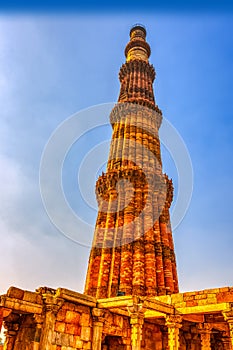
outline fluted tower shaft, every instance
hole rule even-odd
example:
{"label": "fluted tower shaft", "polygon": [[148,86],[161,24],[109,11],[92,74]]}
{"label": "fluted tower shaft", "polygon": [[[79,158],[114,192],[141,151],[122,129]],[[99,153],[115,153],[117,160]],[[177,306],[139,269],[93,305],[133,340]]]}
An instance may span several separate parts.
{"label": "fluted tower shaft", "polygon": [[143,26],[137,25],[131,29],[130,40],[125,49],[126,63],[122,65],[119,75],[121,86],[118,103],[113,109],[110,116],[113,131],[106,173],[99,177],[96,184],[96,192],[99,209],[86,280],[85,293],[100,298],[114,297],[122,292],[126,295],[135,295],[150,296],[170,294],[178,292],[178,282],[174,249],[169,211],[173,196],[173,186],[167,175],[162,173],[162,167],[159,136],[158,132],[162,119],[162,114],[155,102],[153,90],[153,82],[155,78],[155,71],[148,61],[150,54],[150,47],[146,41],[146,32]]}

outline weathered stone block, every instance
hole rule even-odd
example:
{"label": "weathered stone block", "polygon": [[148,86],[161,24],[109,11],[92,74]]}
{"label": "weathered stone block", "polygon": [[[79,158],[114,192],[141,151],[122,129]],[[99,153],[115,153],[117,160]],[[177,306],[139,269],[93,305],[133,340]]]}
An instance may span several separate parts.
{"label": "weathered stone block", "polygon": [[220,289],[218,288],[214,288],[216,289],[207,289],[203,291],[207,293],[207,294],[210,293],[216,293],[214,294],[219,293]]}
{"label": "weathered stone block", "polygon": [[7,292],[7,296],[11,298],[14,298],[22,300],[24,295],[24,290],[22,290],[18,288],[14,287],[10,287]]}
{"label": "weathered stone block", "polygon": [[89,327],[82,327],[81,330],[81,340],[88,341],[92,340],[91,339],[91,328]]}
{"label": "weathered stone block", "polygon": [[74,311],[75,309],[75,307],[76,305],[70,302],[65,302],[63,306],[62,305],[62,309],[67,310]]}
{"label": "weathered stone block", "polygon": [[76,342],[75,347],[78,349],[82,349],[83,347],[83,341],[79,339],[77,339]]}
{"label": "weathered stone block", "polygon": [[76,331],[76,327],[78,327],[74,324],[69,324],[68,322],[65,326],[65,333],[72,335],[74,335]]}
{"label": "weathered stone block", "polygon": [[223,302],[233,302],[233,291],[231,292],[224,292],[217,294],[216,298],[218,303]]}
{"label": "weathered stone block", "polygon": [[219,288],[219,292],[221,293],[222,292],[227,292],[231,289],[228,287],[221,287],[223,288]]}
{"label": "weathered stone block", "polygon": [[207,298],[207,294],[198,294],[196,295],[195,296],[195,300],[207,299],[205,298]]}
{"label": "weathered stone block", "polygon": [[41,300],[42,300],[40,295],[34,292],[26,291],[24,293],[23,300],[26,301],[33,303],[41,302]]}
{"label": "weathered stone block", "polygon": [[217,302],[217,301],[216,297],[211,297],[213,298],[207,298],[207,304],[216,304]]}
{"label": "weathered stone block", "polygon": [[63,334],[65,333],[61,334],[61,345],[63,346],[67,346],[65,347],[69,346],[69,334]]}
{"label": "weathered stone block", "polygon": [[65,320],[65,322],[69,323],[78,324],[80,320],[80,314],[76,312],[68,310],[67,309]]}
{"label": "weathered stone block", "polygon": [[88,342],[83,343],[83,349],[85,350],[89,350],[93,347],[91,347],[91,342],[90,341]]}
{"label": "weathered stone block", "polygon": [[90,313],[90,309],[89,307],[84,305],[83,305],[78,304],[74,305],[74,311],[75,311],[81,314],[82,313],[88,313],[86,314]]}
{"label": "weathered stone block", "polygon": [[62,344],[62,336],[61,338],[62,333],[57,332],[56,334],[56,338],[55,341],[58,346],[61,346]]}
{"label": "weathered stone block", "polygon": [[54,330],[57,332],[64,333],[65,331],[66,324],[63,322],[59,322],[58,320],[55,324],[55,326]]}
{"label": "weathered stone block", "polygon": [[81,335],[81,326],[77,325],[75,325],[75,328],[74,335],[79,336]]}
{"label": "weathered stone block", "polygon": [[89,326],[90,322],[90,315],[85,313],[82,313],[80,319],[80,325],[83,326]]}
{"label": "weathered stone block", "polygon": [[74,347],[74,335],[70,334],[69,337],[69,345],[70,347]]}
{"label": "weathered stone block", "polygon": [[65,321],[66,315],[67,310],[63,308],[57,313],[57,321]]}
{"label": "weathered stone block", "polygon": [[195,300],[190,300],[186,302],[186,307],[191,307],[199,305],[197,304],[199,303]]}
{"label": "weathered stone block", "polygon": [[173,305],[173,303],[178,303],[183,302],[183,294],[179,293],[181,294],[175,294],[171,295],[171,299]]}

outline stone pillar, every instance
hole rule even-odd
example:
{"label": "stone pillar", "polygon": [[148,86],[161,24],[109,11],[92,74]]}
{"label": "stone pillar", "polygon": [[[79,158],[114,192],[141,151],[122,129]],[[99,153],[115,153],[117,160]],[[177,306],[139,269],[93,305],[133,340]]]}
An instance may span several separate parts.
{"label": "stone pillar", "polygon": [[10,315],[12,312],[12,310],[4,307],[0,307],[0,331],[1,333],[1,329],[3,325],[3,322],[9,320]]}
{"label": "stone pillar", "polygon": [[223,345],[223,349],[226,350],[230,350],[232,349],[231,342],[231,338],[229,336],[225,335],[221,338],[221,341]]}
{"label": "stone pillar", "polygon": [[20,316],[11,314],[4,320],[4,326],[6,330],[5,335],[6,336],[4,344],[3,350],[13,350],[16,338],[19,328],[19,322]]}
{"label": "stone pillar", "polygon": [[200,323],[198,326],[198,330],[200,334],[201,338],[201,350],[211,350],[211,334],[212,330],[211,329],[211,325],[207,323]]}
{"label": "stone pillar", "polygon": [[16,337],[17,333],[17,330],[10,329],[12,330],[7,330],[7,333],[6,331],[5,336],[6,336],[3,348],[3,350],[13,350]]}
{"label": "stone pillar", "polygon": [[132,350],[139,350],[141,349],[142,333],[142,329],[144,321],[144,315],[141,316],[141,315],[137,313],[133,313],[130,318],[131,330],[131,342]]}
{"label": "stone pillar", "polygon": [[[50,350],[51,348],[52,341],[55,323],[56,319],[56,315],[62,305],[64,301],[62,298],[57,298],[52,295],[48,294],[43,296],[44,301],[45,305],[45,314],[43,326],[43,331],[41,335],[39,346],[39,350]],[[35,345],[35,349],[37,349],[37,344],[33,344]]]}
{"label": "stone pillar", "polygon": [[143,304],[137,296],[134,296],[133,305],[128,307],[128,311],[130,316],[131,332],[131,346],[132,350],[140,350],[141,348],[142,334],[142,329],[144,322],[144,314],[145,310],[143,306]]}
{"label": "stone pillar", "polygon": [[39,350],[40,340],[41,340],[42,328],[44,320],[44,317],[41,315],[35,314],[34,317],[35,322],[36,326],[36,329],[34,339],[33,346],[33,350]]}
{"label": "stone pillar", "polygon": [[224,320],[228,323],[230,335],[230,342],[231,346],[230,349],[233,348],[233,303],[229,303],[229,306],[227,310],[222,312],[223,316],[224,316]]}
{"label": "stone pillar", "polygon": [[179,315],[170,315],[166,317],[166,321],[165,323],[168,328],[168,350],[178,350],[179,348],[179,330],[182,326],[182,317]]}
{"label": "stone pillar", "polygon": [[102,337],[104,321],[104,310],[102,309],[94,308],[92,309],[93,323],[93,331],[92,346],[92,350],[101,350]]}
{"label": "stone pillar", "polygon": [[0,307],[0,333],[1,331],[1,330],[3,322],[3,307]]}

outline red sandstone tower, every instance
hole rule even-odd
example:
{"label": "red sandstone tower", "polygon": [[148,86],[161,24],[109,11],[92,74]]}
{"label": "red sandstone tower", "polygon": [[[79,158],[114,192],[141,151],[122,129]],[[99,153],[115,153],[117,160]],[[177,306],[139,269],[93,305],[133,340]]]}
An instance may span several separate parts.
{"label": "red sandstone tower", "polygon": [[100,298],[105,298],[117,296],[122,292],[126,295],[152,296],[178,293],[178,282],[169,211],[173,196],[173,189],[172,182],[162,171],[162,166],[158,131],[162,120],[162,114],[155,102],[153,90],[153,82],[155,78],[155,71],[148,61],[150,54],[150,47],[146,41],[146,29],[140,25],[135,25],[130,32],[130,40],[125,49],[126,63],[122,65],[119,75],[121,86],[118,103],[113,109],[110,116],[113,132],[106,173],[99,177],[96,184],[96,192],[99,209],[86,280],[85,293]]}

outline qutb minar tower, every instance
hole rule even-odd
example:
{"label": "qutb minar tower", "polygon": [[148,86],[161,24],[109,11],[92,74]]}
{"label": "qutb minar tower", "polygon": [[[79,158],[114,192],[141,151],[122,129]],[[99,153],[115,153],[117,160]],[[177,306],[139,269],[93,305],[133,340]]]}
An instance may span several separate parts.
{"label": "qutb minar tower", "polygon": [[140,25],[135,25],[130,32],[130,40],[125,49],[126,63],[122,65],[119,75],[121,85],[118,103],[113,109],[110,116],[110,120],[113,130],[112,138],[107,166],[107,171],[100,176],[96,184],[96,193],[99,207],[93,243],[90,256],[85,289],[85,294],[101,298],[107,298],[122,295],[154,296],[178,293],[178,283],[176,265],[169,211],[173,196],[173,187],[172,182],[162,171],[162,164],[158,131],[162,120],[162,114],[155,101],[153,89],[153,82],[155,78],[155,71],[148,61],[150,54],[150,47],[146,40],[146,29]]}
{"label": "qutb minar tower", "polygon": [[126,63],[122,65],[119,75],[121,86],[118,102],[110,113],[110,120],[113,131],[106,172],[99,177],[96,184],[96,193],[98,204],[98,213],[88,269],[84,294],[65,288],[38,287],[34,292],[11,286],[4,295],[0,295],[0,332],[3,325],[5,332],[5,341],[0,350],[168,350],[233,350],[233,287],[226,287],[179,293],[175,258],[169,211],[173,196],[173,183],[162,170],[159,134],[158,133],[162,119],[162,114],[155,102],[153,90],[153,82],[155,78],[154,68],[149,64],[150,48],[146,40],[146,31],[142,25],[135,25],[130,32],[130,40],[125,49]]}

